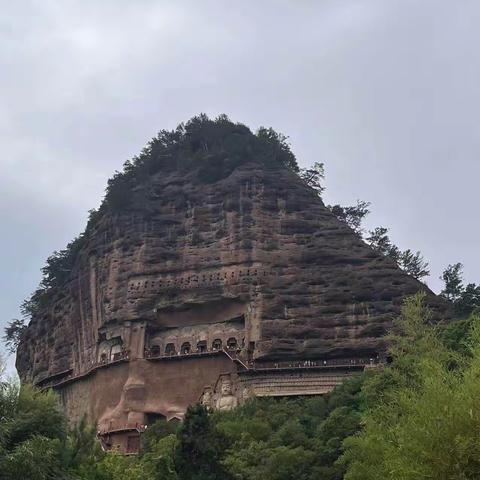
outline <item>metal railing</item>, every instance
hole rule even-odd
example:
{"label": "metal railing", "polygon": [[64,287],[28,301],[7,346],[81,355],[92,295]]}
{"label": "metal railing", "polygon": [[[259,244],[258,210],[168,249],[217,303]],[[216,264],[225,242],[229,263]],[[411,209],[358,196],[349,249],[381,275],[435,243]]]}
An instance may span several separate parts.
{"label": "metal railing", "polygon": [[[265,371],[287,369],[287,370],[312,369],[349,368],[347,369],[371,368],[382,364],[378,357],[364,358],[351,358],[304,360],[264,361],[248,361],[241,358],[239,354],[242,350],[239,348],[231,348],[225,347],[221,349],[215,349],[204,351],[196,351],[180,352],[169,354],[145,350],[145,358],[151,360],[170,360],[201,357],[217,355],[223,353],[231,360],[240,363],[246,370]],[[102,360],[98,362],[93,363],[91,367],[79,373],[74,374],[73,371],[66,375],[62,372],[54,374],[36,383],[41,388],[53,388],[87,376],[93,373],[98,369],[130,360],[130,356],[129,351],[124,351],[116,354],[111,358]],[[54,380],[60,376],[62,377],[57,381]]]}
{"label": "metal railing", "polygon": [[204,356],[208,356],[215,355],[221,353],[227,352],[235,354],[241,350],[237,348],[235,349],[221,348],[223,349],[214,349],[202,351],[198,350],[193,350],[186,352],[163,353],[159,352],[153,352],[145,349],[145,359],[175,359],[189,357]]}
{"label": "metal railing", "polygon": [[106,359],[92,363],[90,368],[78,373],[74,373],[73,371],[69,374],[57,381],[53,380],[60,375],[58,374],[54,374],[34,384],[42,388],[51,388],[82,378],[91,374],[98,369],[114,364],[129,361],[130,358],[128,350],[114,355],[113,358]]}
{"label": "metal railing", "polygon": [[257,370],[293,369],[306,369],[310,368],[314,369],[323,368],[364,368],[367,366],[378,365],[380,362],[378,358],[352,358],[348,359],[331,359],[309,360],[274,361],[260,362],[253,362],[252,369]]}
{"label": "metal railing", "polygon": [[106,435],[119,432],[117,433],[128,431],[136,431],[140,433],[144,432],[147,428],[147,425],[136,422],[125,422],[115,421],[111,420],[108,424],[102,426],[97,432],[98,435]]}

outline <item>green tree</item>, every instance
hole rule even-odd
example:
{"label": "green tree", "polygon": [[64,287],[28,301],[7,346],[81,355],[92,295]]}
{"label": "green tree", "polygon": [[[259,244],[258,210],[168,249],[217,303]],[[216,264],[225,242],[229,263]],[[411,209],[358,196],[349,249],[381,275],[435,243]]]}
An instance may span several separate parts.
{"label": "green tree", "polygon": [[53,479],[62,478],[65,473],[62,462],[62,446],[66,439],[66,424],[65,419],[59,408],[55,395],[51,392],[41,392],[29,386],[18,387],[16,383],[6,382],[0,390],[0,480],[12,480]]}
{"label": "green tree", "polygon": [[345,382],[325,397],[261,398],[251,399],[244,405],[231,412],[216,412],[213,416],[213,420],[218,429],[227,437],[227,442],[230,446],[223,456],[222,462],[235,479],[246,480],[267,478],[272,479],[307,479],[340,480],[345,469],[344,465],[337,465],[336,461],[343,451],[343,440],[360,428],[359,415],[361,387],[364,380],[364,374]]}
{"label": "green tree", "polygon": [[16,350],[19,344],[26,329],[25,319],[14,319],[8,323],[4,330],[3,340],[7,349],[11,353],[15,353]]}
{"label": "green tree", "polygon": [[80,478],[83,480],[107,480],[109,475],[101,466],[104,455],[99,442],[96,437],[95,427],[87,424],[85,417],[81,421],[70,430],[66,440],[62,446],[62,463],[66,471],[75,478]]}
{"label": "green tree", "polygon": [[40,435],[33,435],[7,452],[3,452],[0,458],[0,479],[5,480],[54,480],[65,478],[63,469],[60,460],[60,441]]}
{"label": "green tree", "polygon": [[216,429],[206,408],[201,405],[196,405],[188,408],[185,417],[178,434],[179,442],[176,452],[176,458],[175,462],[180,480],[225,480],[231,478],[221,463],[221,458],[228,445],[226,445],[226,438]]}
{"label": "green tree", "polygon": [[480,308],[480,286],[473,283],[469,283],[465,287],[463,277],[463,266],[460,262],[447,267],[440,278],[444,283],[444,287],[440,295],[451,302],[454,306],[456,313],[463,317],[467,316],[476,309]]}
{"label": "green tree", "polygon": [[462,293],[461,298],[457,301],[455,305],[457,311],[459,315],[464,316],[469,314],[477,309],[480,309],[480,284],[469,283],[465,287]]}
{"label": "green tree", "polygon": [[325,188],[322,184],[325,178],[324,164],[317,161],[314,165],[308,168],[303,168],[299,170],[299,176],[304,182],[306,186],[312,189],[320,196],[323,192]]}
{"label": "green tree", "polygon": [[173,434],[169,434],[160,438],[156,441],[151,442],[149,451],[142,456],[141,462],[145,467],[148,472],[152,472],[154,478],[164,480],[176,480],[179,478],[175,462],[176,455],[176,451],[178,447],[178,441],[177,436]]}
{"label": "green tree", "polygon": [[362,223],[363,219],[370,213],[369,206],[370,208],[370,202],[362,201],[357,199],[357,204],[353,206],[342,206],[338,205],[328,206],[329,210],[341,221],[345,223],[356,233],[361,237],[363,233]]}
{"label": "green tree", "polygon": [[432,325],[430,313],[423,304],[422,295],[406,301],[401,318],[396,322],[395,331],[391,338],[393,363],[375,379],[377,388],[380,384],[379,379],[391,378],[382,385],[383,390],[375,405],[368,408],[363,418],[364,429],[358,434],[345,440],[346,450],[341,462],[348,466],[345,480],[415,480],[419,478],[442,479],[476,479],[480,477],[480,444],[477,439],[480,428],[480,386],[478,379],[480,372],[480,317],[472,317],[472,326],[469,336],[469,357],[450,349],[442,342],[440,326]]}
{"label": "green tree", "polygon": [[97,466],[98,468],[96,475],[100,477],[92,477],[95,478],[103,478],[106,480],[155,480],[158,478],[151,468],[140,461],[136,457],[123,455],[116,451],[112,451],[104,455]]}
{"label": "green tree", "polygon": [[175,422],[168,422],[163,418],[158,420],[152,425],[150,425],[146,431],[142,434],[141,439],[141,449],[140,453],[142,454],[151,452],[155,447],[158,441],[168,436],[173,435],[175,436],[179,429],[180,425]]}
{"label": "green tree", "polygon": [[418,251],[414,253],[409,248],[401,253],[398,262],[400,268],[410,275],[419,280],[425,277],[430,275],[429,265],[424,259],[420,252]]}
{"label": "green tree", "polygon": [[23,385],[19,390],[14,412],[12,417],[8,419],[6,423],[8,427],[8,436],[6,444],[9,447],[13,447],[27,440],[31,437],[40,435],[52,439],[65,440],[67,432],[66,421],[65,417],[59,406],[57,396],[51,391],[41,391],[28,385]]}
{"label": "green tree", "polygon": [[444,270],[440,278],[444,283],[444,287],[441,293],[441,295],[450,301],[454,302],[460,298],[464,289],[463,285],[463,281],[462,274],[463,266],[461,263],[457,263],[449,266]]}
{"label": "green tree", "polygon": [[415,252],[415,253],[409,249],[402,251],[392,243],[388,235],[388,229],[384,227],[378,227],[371,231],[370,231],[366,241],[375,251],[393,261],[403,270],[410,275],[419,280],[429,275],[430,273],[428,264],[419,251]]}

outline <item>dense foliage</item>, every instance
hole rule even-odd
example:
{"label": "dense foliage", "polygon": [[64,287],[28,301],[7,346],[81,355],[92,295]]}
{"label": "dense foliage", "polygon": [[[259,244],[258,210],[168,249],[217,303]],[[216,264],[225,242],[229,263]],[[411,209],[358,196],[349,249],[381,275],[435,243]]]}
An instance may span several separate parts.
{"label": "dense foliage", "polygon": [[365,201],[357,200],[357,204],[352,206],[341,206],[337,204],[332,206],[329,205],[328,207],[333,214],[341,221],[345,223],[358,235],[362,237],[363,235],[363,231],[362,222],[366,216],[370,213],[369,206],[370,208],[370,203]]}
{"label": "dense foliage", "polygon": [[226,115],[222,115],[213,120],[202,114],[193,118],[172,131],[163,130],[149,142],[139,155],[126,162],[122,172],[117,172],[108,182],[104,205],[100,208],[123,209],[128,206],[135,186],[143,183],[156,173],[160,171],[178,170],[187,172],[198,171],[199,178],[207,183],[214,182],[229,175],[240,164],[253,160],[271,168],[282,166],[298,173],[299,169],[295,157],[291,150],[286,137],[270,128],[260,128],[255,135],[245,125],[230,121]]}
{"label": "dense foliage", "polygon": [[0,389],[0,479],[4,480],[23,479],[39,479],[62,478],[55,476],[60,473],[61,450],[66,440],[66,425],[64,416],[57,407],[57,400],[54,394],[50,392],[43,394],[27,386],[20,389],[16,383],[4,383]]}
{"label": "dense foliage", "polygon": [[24,319],[14,319],[8,323],[4,330],[4,334],[3,339],[8,352],[11,353],[15,353],[22,337],[22,335],[26,328],[25,321]]}
{"label": "dense foliage", "polygon": [[444,288],[441,293],[443,297],[453,303],[457,315],[462,316],[466,316],[476,309],[480,307],[480,284],[470,283],[465,286],[462,276],[463,265],[460,262],[447,267],[440,278],[444,281]]}
{"label": "dense foliage", "polygon": [[223,460],[233,478],[239,480],[282,479],[340,479],[343,475],[344,467],[335,463],[342,451],[342,441],[360,428],[360,403],[359,394],[363,376],[347,382],[330,395],[323,397],[288,399],[256,399],[230,413],[215,413],[214,420],[216,427],[228,438],[228,447]]}
{"label": "dense foliage", "polygon": [[[457,329],[454,324],[442,329],[431,325],[429,313],[422,304],[420,296],[407,301],[402,317],[397,323],[397,334],[391,338],[394,364],[363,386],[365,391],[373,387],[378,392],[376,403],[363,414],[363,431],[345,442],[346,451],[340,463],[347,465],[347,472],[344,478],[348,480],[367,480],[468,479],[480,479],[480,382],[480,315],[474,315],[469,319],[469,329]],[[451,342],[452,337],[459,343]]]}
{"label": "dense foliage", "polygon": [[302,168],[297,172],[307,187],[311,188],[317,195],[321,196],[321,195],[325,189],[323,182],[325,178],[325,173],[324,164],[319,162],[315,162],[311,167],[307,168]]}
{"label": "dense foliage", "polygon": [[395,245],[393,244],[388,235],[388,229],[384,227],[378,227],[370,231],[366,234],[363,224],[364,219],[370,212],[370,203],[365,201],[357,200],[357,204],[352,206],[330,205],[326,206],[338,219],[348,225],[352,230],[378,253],[390,259],[397,264],[397,266],[416,279],[420,280],[430,274],[429,266],[419,251],[415,252],[409,249],[402,251]]}
{"label": "dense foliage", "polygon": [[388,235],[388,229],[384,227],[378,227],[368,233],[370,234],[364,239],[374,250],[394,261],[399,267],[410,275],[419,280],[429,275],[430,273],[428,264],[419,251],[415,252],[409,249],[402,251],[395,245],[391,241]]}
{"label": "dense foliage", "polygon": [[352,230],[378,253],[390,259],[397,264],[397,266],[416,279],[420,280],[430,274],[429,266],[419,251],[415,252],[409,249],[402,251],[395,245],[393,244],[388,235],[388,229],[384,227],[378,227],[366,233],[362,223],[365,218],[370,212],[370,203],[364,201],[358,200],[356,205],[351,206],[329,205],[327,207],[338,219],[348,225]]}

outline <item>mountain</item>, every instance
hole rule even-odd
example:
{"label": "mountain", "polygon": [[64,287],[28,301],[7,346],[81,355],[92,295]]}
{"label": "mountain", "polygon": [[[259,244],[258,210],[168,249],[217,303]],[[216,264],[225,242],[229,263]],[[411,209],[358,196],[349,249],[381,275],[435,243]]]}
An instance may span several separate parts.
{"label": "mountain", "polygon": [[421,290],[427,291],[427,302],[437,314],[445,310],[444,304],[423,285],[365,244],[348,226],[336,218],[299,175],[297,163],[284,137],[264,128],[256,134],[222,116],[212,121],[201,115],[172,132],[163,131],[137,156],[110,180],[103,206],[92,214],[85,232],[64,251],[52,256],[44,272],[44,282],[28,304],[32,318],[17,352],[17,368],[22,380],[57,389],[73,422],[85,415],[92,422],[97,422],[107,447],[116,443],[129,452],[136,450],[137,433],[157,417],[181,418],[187,406],[199,400],[212,407],[229,409],[252,395],[323,394],[357,369],[385,360],[384,336],[405,297]]}

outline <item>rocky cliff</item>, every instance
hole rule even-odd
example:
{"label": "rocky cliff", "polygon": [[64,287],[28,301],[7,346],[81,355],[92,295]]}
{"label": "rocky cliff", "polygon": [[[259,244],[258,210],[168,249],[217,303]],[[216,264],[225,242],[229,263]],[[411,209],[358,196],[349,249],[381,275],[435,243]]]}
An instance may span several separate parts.
{"label": "rocky cliff", "polygon": [[[118,205],[101,209],[95,222],[87,230],[64,283],[51,288],[34,315],[18,350],[17,367],[23,380],[38,382],[84,372],[106,357],[128,351],[129,358],[144,358],[152,349],[161,354],[186,348],[208,350],[217,338],[223,345],[234,338],[238,348],[253,361],[349,359],[375,357],[383,352],[383,335],[398,312],[403,298],[420,290],[427,290],[428,302],[440,311],[444,307],[425,286],[407,275],[389,260],[376,254],[349,228],[329,211],[320,199],[285,162],[276,163],[245,151],[234,163],[228,149],[228,139],[222,138],[223,156],[205,141],[193,152],[201,151],[201,160],[180,168],[170,157],[168,166],[151,171],[116,195]],[[242,130],[242,135],[255,137],[249,132]]]}

